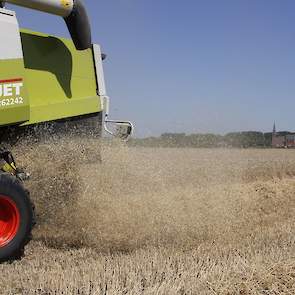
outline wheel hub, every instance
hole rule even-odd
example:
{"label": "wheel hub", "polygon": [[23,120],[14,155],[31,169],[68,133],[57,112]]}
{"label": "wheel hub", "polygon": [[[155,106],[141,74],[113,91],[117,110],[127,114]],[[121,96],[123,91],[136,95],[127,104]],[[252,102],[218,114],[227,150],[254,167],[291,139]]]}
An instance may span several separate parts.
{"label": "wheel hub", "polygon": [[17,233],[20,225],[20,214],[18,209],[14,201],[12,201],[9,197],[2,195],[0,195],[0,248],[5,246],[11,242],[13,240]]}

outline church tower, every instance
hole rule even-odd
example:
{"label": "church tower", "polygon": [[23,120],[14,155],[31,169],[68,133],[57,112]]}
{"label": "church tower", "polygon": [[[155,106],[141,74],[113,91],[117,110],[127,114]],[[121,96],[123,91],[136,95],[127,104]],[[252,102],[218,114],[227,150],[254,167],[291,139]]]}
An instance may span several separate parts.
{"label": "church tower", "polygon": [[277,134],[276,129],[276,125],[274,121],[272,136],[272,147],[276,147],[277,141],[276,140]]}

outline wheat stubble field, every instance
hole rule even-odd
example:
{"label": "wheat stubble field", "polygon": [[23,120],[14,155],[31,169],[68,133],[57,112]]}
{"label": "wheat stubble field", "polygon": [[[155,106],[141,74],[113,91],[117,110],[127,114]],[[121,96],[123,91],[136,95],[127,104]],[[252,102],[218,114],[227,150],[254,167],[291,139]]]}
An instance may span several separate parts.
{"label": "wheat stubble field", "polygon": [[[32,180],[27,183],[38,210],[38,225],[34,232],[34,239],[26,249],[26,257],[21,261],[0,265],[0,294],[7,294],[199,294],[295,294],[295,150],[175,149],[130,148],[108,144],[102,148],[102,163],[96,163],[95,158],[91,159],[86,155],[91,151],[73,144],[64,145],[44,144],[37,147],[27,148],[26,154],[15,151],[20,161],[32,172]],[[28,160],[37,153],[38,164]],[[68,149],[65,157],[61,156],[64,149]],[[78,161],[73,154],[81,153]]]}

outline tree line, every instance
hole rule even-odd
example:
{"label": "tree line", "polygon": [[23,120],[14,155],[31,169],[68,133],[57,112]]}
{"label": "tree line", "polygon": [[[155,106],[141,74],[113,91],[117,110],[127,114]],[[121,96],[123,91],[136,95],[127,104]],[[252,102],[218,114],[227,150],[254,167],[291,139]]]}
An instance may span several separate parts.
{"label": "tree line", "polygon": [[[158,137],[136,138],[131,140],[129,144],[133,146],[160,147],[181,147],[204,148],[222,147],[245,148],[266,148],[271,147],[272,143],[272,133],[266,133],[254,131],[248,131],[244,132],[234,132],[223,135],[211,134],[212,133],[202,134],[190,134],[188,135],[184,133],[165,133]],[[277,135],[284,135],[290,132],[281,132]]]}

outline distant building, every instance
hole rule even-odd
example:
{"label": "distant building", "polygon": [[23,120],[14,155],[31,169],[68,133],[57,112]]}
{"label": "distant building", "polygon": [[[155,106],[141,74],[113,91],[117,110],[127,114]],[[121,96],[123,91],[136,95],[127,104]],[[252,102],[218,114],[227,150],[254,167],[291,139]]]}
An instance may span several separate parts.
{"label": "distant building", "polygon": [[272,147],[275,148],[295,148],[295,133],[287,132],[277,132],[275,123],[274,122],[272,137]]}
{"label": "distant building", "polygon": [[293,133],[291,134],[286,135],[286,139],[285,146],[288,148],[295,148],[295,134]]}

